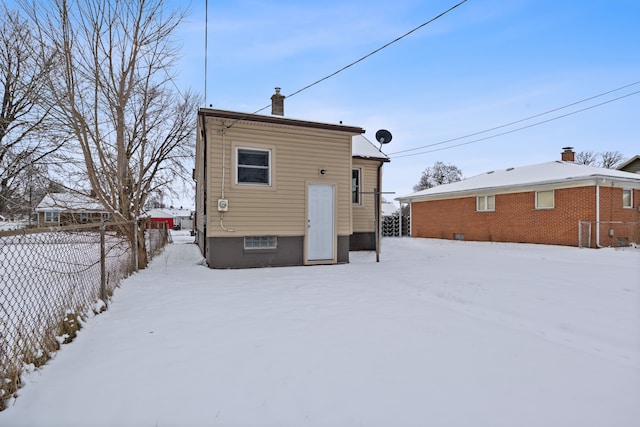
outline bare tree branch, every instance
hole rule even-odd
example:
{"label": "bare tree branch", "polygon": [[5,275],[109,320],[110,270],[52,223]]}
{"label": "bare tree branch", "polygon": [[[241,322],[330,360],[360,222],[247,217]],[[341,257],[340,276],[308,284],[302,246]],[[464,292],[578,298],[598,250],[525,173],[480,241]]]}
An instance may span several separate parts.
{"label": "bare tree branch", "polygon": [[[183,174],[185,160],[193,158],[197,99],[191,92],[183,96],[173,91],[172,73],[179,49],[172,36],[185,17],[185,11],[168,10],[162,0],[23,0],[23,5],[39,28],[43,46],[54,46],[60,50],[64,71],[49,82],[55,96],[57,117],[72,131],[82,154],[86,178],[96,196],[117,219],[132,220],[141,217],[149,193]],[[147,265],[143,246],[140,251],[141,267]]]}

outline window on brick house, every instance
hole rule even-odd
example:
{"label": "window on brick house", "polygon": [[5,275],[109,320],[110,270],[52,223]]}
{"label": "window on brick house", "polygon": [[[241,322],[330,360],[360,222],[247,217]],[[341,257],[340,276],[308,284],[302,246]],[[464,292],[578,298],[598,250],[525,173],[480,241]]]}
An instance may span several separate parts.
{"label": "window on brick house", "polygon": [[623,189],[622,196],[623,208],[633,208],[633,191],[630,189]]}
{"label": "window on brick house", "polygon": [[495,211],[495,196],[493,195],[486,195],[484,196],[478,196],[477,199],[477,211]]}
{"label": "window on brick house", "polygon": [[550,209],[554,208],[554,193],[553,189],[548,191],[540,191],[536,192],[536,201],[535,205],[536,209]]}

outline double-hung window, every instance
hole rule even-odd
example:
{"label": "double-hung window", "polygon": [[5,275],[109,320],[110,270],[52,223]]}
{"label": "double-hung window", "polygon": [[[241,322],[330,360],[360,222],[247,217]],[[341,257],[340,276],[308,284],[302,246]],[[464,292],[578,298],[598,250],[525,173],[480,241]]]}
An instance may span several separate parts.
{"label": "double-hung window", "polygon": [[44,221],[47,222],[53,222],[58,223],[59,221],[59,212],[55,211],[45,211],[44,214]]}
{"label": "double-hung window", "polygon": [[537,191],[536,196],[535,205],[536,209],[554,209],[554,190],[549,190],[547,191]]}
{"label": "double-hung window", "polygon": [[622,200],[623,208],[633,208],[633,190],[629,189],[623,189],[622,194]]}
{"label": "double-hung window", "polygon": [[486,195],[484,196],[478,196],[477,199],[477,211],[495,211],[495,196],[493,195]]}
{"label": "double-hung window", "polygon": [[249,184],[271,186],[271,150],[265,149],[243,148],[238,147],[236,152],[237,166],[237,184]]}
{"label": "double-hung window", "polygon": [[361,169],[355,168],[352,171],[352,204],[360,204],[361,200],[360,198],[361,180]]}

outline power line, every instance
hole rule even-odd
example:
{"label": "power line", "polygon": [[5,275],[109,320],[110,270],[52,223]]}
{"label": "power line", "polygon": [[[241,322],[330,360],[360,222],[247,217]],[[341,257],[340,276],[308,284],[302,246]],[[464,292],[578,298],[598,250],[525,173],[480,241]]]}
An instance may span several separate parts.
{"label": "power line", "polygon": [[416,31],[440,18],[466,2],[468,0],[463,0],[450,8],[431,19],[416,27],[402,35],[355,61],[349,64],[327,76],[316,81],[298,90],[287,96],[289,98],[326,80],[375,54],[393,44],[401,40]]}
{"label": "power line", "polygon": [[[397,156],[391,156],[391,159],[415,156],[462,146],[502,136],[550,122],[572,115],[579,113],[617,101],[640,93],[640,90],[627,94],[587,107],[551,118],[525,126],[500,133],[477,139],[445,147],[414,153]],[[483,131],[463,137],[452,139],[448,141],[453,141],[465,138],[469,136],[477,135],[486,131]],[[423,146],[422,148],[433,146],[445,143],[444,142]]]}
{"label": "power line", "polygon": [[[334,72],[316,81],[301,88],[286,96],[286,98],[290,98],[324,81],[361,62],[384,49],[408,36],[416,31],[437,20],[461,5],[468,0],[463,0],[432,18],[391,41],[369,53]],[[247,115],[245,118],[258,113],[270,107],[271,103],[252,113]],[[228,127],[233,126],[239,119]]]}
{"label": "power line", "polygon": [[[501,125],[492,128],[462,136],[409,149],[388,153],[390,155],[398,154],[415,151],[464,139],[490,132],[507,127],[549,114],[592,100],[635,85],[640,84],[640,80],[587,98],[581,100],[531,116]],[[558,117],[559,118],[587,110],[591,108],[603,105],[610,102],[604,102],[595,106],[576,111],[575,113],[566,114]],[[534,126],[532,125],[513,130],[515,131],[528,128]],[[495,135],[495,137],[514,132],[512,131],[508,132]],[[536,124],[542,124],[555,119],[543,121]],[[611,101],[619,100],[627,96],[622,96]],[[479,141],[494,137],[492,136],[475,141]],[[450,147],[456,147],[463,144],[459,144]],[[628,96],[638,93],[637,91]],[[407,157],[405,156],[395,156],[398,157]]]}

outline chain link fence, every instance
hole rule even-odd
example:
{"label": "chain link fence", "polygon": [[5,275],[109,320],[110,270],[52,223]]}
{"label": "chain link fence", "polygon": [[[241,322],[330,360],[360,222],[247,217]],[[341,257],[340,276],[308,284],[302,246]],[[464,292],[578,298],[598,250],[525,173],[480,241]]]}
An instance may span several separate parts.
{"label": "chain link fence", "polygon": [[578,245],[580,248],[613,247],[624,247],[633,245],[640,246],[640,222],[603,221],[597,222],[583,221],[579,221],[579,238]]}
{"label": "chain link fence", "polygon": [[[127,235],[137,236],[135,222],[124,223],[88,224],[48,230],[19,230],[0,233],[0,410],[4,409],[4,403],[19,388],[21,371],[27,366],[40,366],[48,360],[50,353],[58,350],[60,345],[71,341],[80,327],[80,323],[91,311],[98,313],[106,309],[107,301],[121,280],[133,272],[137,265],[137,251],[132,251],[132,245]],[[170,238],[167,226],[144,230],[148,261],[158,254]]]}

